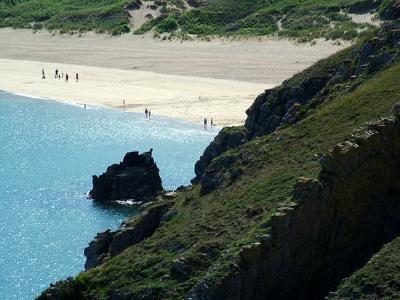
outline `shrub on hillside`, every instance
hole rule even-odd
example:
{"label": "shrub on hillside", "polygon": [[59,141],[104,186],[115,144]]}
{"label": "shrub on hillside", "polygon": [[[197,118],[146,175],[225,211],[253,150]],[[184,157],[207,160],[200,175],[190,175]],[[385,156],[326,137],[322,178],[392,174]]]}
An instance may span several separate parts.
{"label": "shrub on hillside", "polygon": [[172,32],[174,31],[178,28],[178,24],[177,20],[173,17],[167,17],[159,23],[156,29],[159,33],[168,32]]}
{"label": "shrub on hillside", "polygon": [[129,33],[130,31],[130,29],[128,25],[126,24],[122,24],[124,25],[121,25],[112,31],[112,35],[119,35],[125,33]]}

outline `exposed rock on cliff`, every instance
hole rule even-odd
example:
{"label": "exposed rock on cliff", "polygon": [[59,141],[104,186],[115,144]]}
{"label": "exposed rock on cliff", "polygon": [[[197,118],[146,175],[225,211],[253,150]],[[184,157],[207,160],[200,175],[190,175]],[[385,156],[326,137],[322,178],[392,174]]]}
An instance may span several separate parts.
{"label": "exposed rock on cliff", "polygon": [[261,236],[259,241],[243,247],[235,265],[230,272],[231,276],[224,278],[214,278],[210,275],[197,284],[188,295],[188,299],[320,299],[338,284],[341,278],[348,275],[369,259],[380,247],[400,234],[400,158],[400,103],[394,108],[395,118],[384,118],[362,130],[355,131],[350,140],[336,146],[325,156],[321,157],[321,169],[318,179],[300,178],[294,188],[292,200],[289,204],[281,207],[263,227],[268,228],[267,233]]}
{"label": "exposed rock on cliff", "polygon": [[248,140],[246,130],[244,127],[226,127],[221,130],[215,138],[213,142],[211,142],[195,165],[195,171],[196,177],[191,181],[194,183],[200,181],[201,177],[205,172],[210,163],[213,159],[229,149],[234,148],[244,143]]}
{"label": "exposed rock on cliff", "polygon": [[163,190],[158,168],[152,157],[152,149],[151,151],[140,154],[137,152],[131,152],[126,154],[123,160],[120,164],[115,164],[108,167],[106,172],[98,177],[99,176],[93,176],[93,188],[90,192],[90,197],[99,202],[119,200],[132,200],[136,202],[148,200],[158,195]]}
{"label": "exposed rock on cliff", "polygon": [[168,202],[153,206],[146,211],[141,215],[122,223],[121,227],[115,231],[108,230],[98,234],[85,250],[84,253],[87,258],[85,265],[85,269],[90,269],[102,264],[106,260],[120,253],[128,247],[140,242],[144,239],[152,235],[159,226],[172,203]]}

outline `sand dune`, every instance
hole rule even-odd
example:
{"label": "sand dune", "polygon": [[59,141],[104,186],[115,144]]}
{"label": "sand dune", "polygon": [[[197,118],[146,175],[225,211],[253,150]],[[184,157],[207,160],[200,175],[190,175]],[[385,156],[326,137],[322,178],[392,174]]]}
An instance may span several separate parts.
{"label": "sand dune", "polygon": [[[320,59],[327,56],[343,47],[320,41],[316,46],[298,45],[282,40],[254,40],[232,41],[221,40],[208,42],[168,42],[130,35],[119,37],[100,36],[91,33],[83,36],[54,35],[44,32],[34,34],[30,31],[22,30],[1,29],[0,34],[0,89],[13,92],[74,102],[81,104],[108,106],[122,108],[122,100],[126,100],[127,110],[142,112],[146,107],[152,110],[153,115],[160,115],[200,122],[205,117],[213,117],[218,125],[242,124],[246,117],[245,112],[257,95],[267,88],[274,86]],[[70,83],[54,79],[55,68],[70,74]],[[46,70],[47,80],[41,80],[42,67]],[[80,73],[80,82],[74,82],[76,72]]]}

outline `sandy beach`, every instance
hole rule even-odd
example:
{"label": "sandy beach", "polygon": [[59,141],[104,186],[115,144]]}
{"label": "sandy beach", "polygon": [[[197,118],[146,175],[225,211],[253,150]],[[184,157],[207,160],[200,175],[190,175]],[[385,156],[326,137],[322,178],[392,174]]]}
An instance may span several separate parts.
{"label": "sandy beach", "polygon": [[[149,108],[154,116],[159,115],[199,122],[205,117],[214,118],[216,124],[221,126],[242,124],[246,117],[245,111],[262,91],[274,86],[317,61],[339,50],[345,46],[335,46],[328,42],[320,41],[315,45],[298,45],[286,40],[257,39],[234,41],[223,40],[182,42],[178,41],[163,41],[130,35],[119,37],[102,36],[90,33],[80,37],[71,35],[53,35],[46,32],[34,33],[28,30],[1,29],[0,34],[0,90],[29,95],[72,102],[80,104],[114,107],[132,111],[143,112],[145,108]],[[69,83],[54,78],[55,68],[70,75]],[[45,69],[46,79],[41,79],[41,68]],[[75,82],[75,73],[79,73],[79,82]],[[121,106],[124,99],[127,107]]]}

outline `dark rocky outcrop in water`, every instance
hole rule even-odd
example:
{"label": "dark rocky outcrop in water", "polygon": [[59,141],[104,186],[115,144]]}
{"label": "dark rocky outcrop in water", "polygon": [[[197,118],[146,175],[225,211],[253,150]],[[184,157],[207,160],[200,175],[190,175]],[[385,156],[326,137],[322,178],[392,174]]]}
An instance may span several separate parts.
{"label": "dark rocky outcrop in water", "polygon": [[98,233],[94,240],[90,242],[89,246],[85,248],[84,253],[87,258],[85,265],[85,270],[90,269],[102,264],[106,260],[120,253],[128,247],[138,243],[152,235],[159,226],[162,220],[172,203],[168,202],[153,206],[139,216],[124,222],[118,230],[114,231],[108,230],[102,233]]}
{"label": "dark rocky outcrop in water", "polygon": [[120,200],[132,200],[136,202],[146,201],[156,196],[163,191],[161,178],[160,177],[158,168],[152,157],[152,149],[151,151],[140,154],[137,152],[131,152],[126,154],[123,160],[120,164],[115,164],[108,167],[106,172],[98,177],[99,176],[93,176],[93,187],[90,193],[90,197],[96,201],[101,202]]}
{"label": "dark rocky outcrop in water", "polygon": [[321,299],[339,283],[340,279],[349,275],[365,263],[380,247],[400,234],[400,146],[400,103],[394,107],[394,118],[384,118],[374,123],[370,123],[365,129],[355,131],[349,140],[339,144],[320,160],[321,168],[318,179],[300,178],[294,188],[291,202],[281,207],[263,227],[269,228],[268,233],[261,236],[258,242],[243,246],[229,276],[225,278],[214,278],[211,274],[204,278],[192,289],[186,298],[191,300],[224,299]]}

